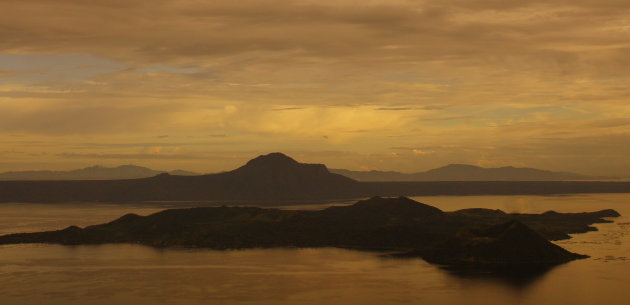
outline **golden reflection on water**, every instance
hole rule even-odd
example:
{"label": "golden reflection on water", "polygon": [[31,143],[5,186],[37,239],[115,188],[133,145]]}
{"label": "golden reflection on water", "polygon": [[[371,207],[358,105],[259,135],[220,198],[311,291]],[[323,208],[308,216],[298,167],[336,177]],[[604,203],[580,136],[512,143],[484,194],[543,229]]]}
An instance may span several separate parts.
{"label": "golden reflection on water", "polygon": [[[136,245],[71,246],[46,245],[14,245],[0,246],[0,304],[64,304],[372,304],[612,304],[626,304],[630,294],[630,245],[629,236],[630,195],[617,194],[571,196],[517,196],[433,197],[419,198],[424,202],[448,210],[470,207],[500,208],[512,212],[511,208],[524,212],[561,211],[590,211],[613,207],[624,215],[614,223],[597,225],[601,231],[575,235],[573,239],[558,243],[572,251],[592,255],[591,259],[575,261],[526,278],[516,279],[477,273],[460,274],[428,264],[420,259],[403,259],[387,257],[375,252],[363,252],[332,248],[316,249],[261,249],[234,251],[219,251],[200,249],[157,249]],[[22,204],[0,205],[1,233],[55,229],[77,224],[81,226],[109,221],[129,212],[145,215],[163,209],[164,206],[146,205],[134,206],[98,204],[38,205]]]}

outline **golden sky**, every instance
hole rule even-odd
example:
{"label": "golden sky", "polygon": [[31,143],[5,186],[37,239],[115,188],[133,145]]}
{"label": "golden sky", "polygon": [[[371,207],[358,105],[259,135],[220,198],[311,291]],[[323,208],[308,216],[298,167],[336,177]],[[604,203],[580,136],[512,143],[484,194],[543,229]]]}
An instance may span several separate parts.
{"label": "golden sky", "polygon": [[280,150],[304,162],[324,163],[334,168],[420,171],[454,162],[489,166],[524,166],[601,175],[625,175],[630,169],[630,2],[626,0],[557,0],[535,1],[477,0],[403,1],[335,0],[302,1],[276,0],[210,1],[192,0],[2,0],[0,8],[0,171],[30,169],[67,169],[95,165],[137,164],[159,169],[181,168],[205,173],[231,169],[259,154]]}

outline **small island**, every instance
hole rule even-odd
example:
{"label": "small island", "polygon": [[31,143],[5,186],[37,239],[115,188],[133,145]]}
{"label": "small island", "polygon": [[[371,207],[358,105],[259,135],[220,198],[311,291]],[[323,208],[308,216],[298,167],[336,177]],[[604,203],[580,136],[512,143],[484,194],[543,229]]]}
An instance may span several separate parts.
{"label": "small island", "polygon": [[134,243],[157,247],[199,247],[217,249],[267,248],[276,247],[334,247],[365,250],[380,250],[403,255],[420,257],[431,263],[443,265],[504,265],[508,266],[555,265],[588,256],[570,252],[549,241],[567,239],[571,233],[581,233],[596,230],[591,224],[611,221],[604,218],[621,216],[615,210],[607,210],[585,213],[560,213],[551,211],[540,214],[509,214],[500,210],[480,209],[468,209],[450,212],[403,197],[387,198],[373,197],[348,206],[332,207],[317,211],[289,210],[253,207],[213,207],[170,209],[146,216],[127,214],[111,222],[82,228],[71,226],[62,230],[32,233],[22,233],[0,236],[0,244],[37,243],[50,243],[66,245],[88,245],[112,243]]}

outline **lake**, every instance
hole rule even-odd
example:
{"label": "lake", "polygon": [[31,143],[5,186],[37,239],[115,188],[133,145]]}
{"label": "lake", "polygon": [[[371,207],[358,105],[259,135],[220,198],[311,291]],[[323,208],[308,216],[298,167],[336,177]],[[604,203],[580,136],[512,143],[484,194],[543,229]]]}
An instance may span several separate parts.
{"label": "lake", "polygon": [[[560,212],[579,212],[614,208],[623,215],[613,223],[596,225],[600,231],[574,235],[573,239],[557,243],[573,252],[591,255],[589,259],[575,261],[526,278],[506,278],[488,274],[451,272],[429,264],[420,259],[406,259],[386,257],[378,253],[329,248],[313,249],[264,249],[221,251],[200,249],[157,249],[136,245],[65,246],[33,244],[0,246],[0,304],[64,304],[319,304],[536,304],[628,304],[630,293],[630,193],[556,196],[454,196],[418,197],[414,199],[448,211],[472,207],[497,208],[509,212],[535,213],[553,210]],[[0,234],[58,229],[73,225],[83,226],[107,222],[127,213],[148,214],[176,206],[176,204],[138,204],[134,205],[85,203],[78,204],[0,204]],[[309,209],[322,208],[332,204],[308,205]]]}

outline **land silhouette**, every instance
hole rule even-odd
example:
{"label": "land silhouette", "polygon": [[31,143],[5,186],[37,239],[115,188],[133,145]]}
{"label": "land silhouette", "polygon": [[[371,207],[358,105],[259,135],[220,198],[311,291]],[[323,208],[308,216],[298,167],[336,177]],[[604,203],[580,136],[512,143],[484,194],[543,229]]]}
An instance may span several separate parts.
{"label": "land silhouette", "polygon": [[567,172],[556,172],[532,168],[521,168],[509,166],[496,168],[487,168],[465,164],[450,164],[445,166],[429,170],[424,172],[408,173],[402,173],[394,171],[355,171],[343,169],[331,169],[331,172],[340,174],[354,179],[360,181],[563,181],[586,180],[607,180],[614,179],[613,177],[591,176]]}
{"label": "land silhouette", "polygon": [[[393,171],[356,171],[344,169],[329,169],[330,172],[342,175],[358,181],[374,182],[385,181],[564,181],[587,180],[604,180],[619,179],[615,177],[592,176],[566,172],[556,172],[532,168],[521,168],[509,166],[497,168],[487,168],[464,164],[450,164],[445,166],[429,170],[424,172],[404,173]],[[202,174],[183,170],[162,171],[154,170],[146,167],[134,165],[123,165],[115,167],[107,167],[97,165],[79,169],[64,171],[36,170],[26,171],[12,171],[0,173],[0,180],[101,180],[146,178],[165,173],[173,175],[188,176],[200,175]]]}
{"label": "land silhouette", "polygon": [[489,195],[538,195],[584,193],[630,193],[630,182],[556,181],[433,181],[411,182],[362,182],[330,172],[324,164],[307,164],[301,163],[281,153],[270,153],[251,160],[244,165],[234,170],[222,173],[191,176],[174,175],[163,173],[147,178],[106,180],[32,181],[0,181],[0,202],[125,202],[148,201],[219,201],[231,203],[283,204],[298,204],[325,200],[356,199],[374,196]]}
{"label": "land silhouette", "polygon": [[506,266],[549,266],[588,256],[570,252],[548,241],[570,238],[567,234],[593,231],[592,223],[611,222],[603,218],[620,216],[614,209],[587,213],[508,214],[499,210],[471,209],[449,212],[403,197],[390,198],[372,197],[349,206],[333,207],[317,211],[285,210],[254,207],[212,207],[165,210],[148,216],[128,214],[108,223],[81,228],[73,226],[57,231],[13,234],[0,236],[0,244],[33,243],[52,243],[68,245],[122,243],[135,243],[158,247],[200,247],[218,249],[284,247],[335,247],[365,250],[381,250],[394,252],[398,255],[422,257],[429,262],[443,265]]}
{"label": "land silhouette", "polygon": [[199,175],[198,173],[183,170],[163,171],[154,170],[146,167],[131,165],[123,165],[115,167],[106,167],[97,165],[80,169],[65,171],[52,171],[46,170],[24,171],[13,171],[0,173],[0,180],[100,180],[123,179],[130,179],[151,177],[163,173],[168,173],[172,175],[180,175],[184,176]]}

